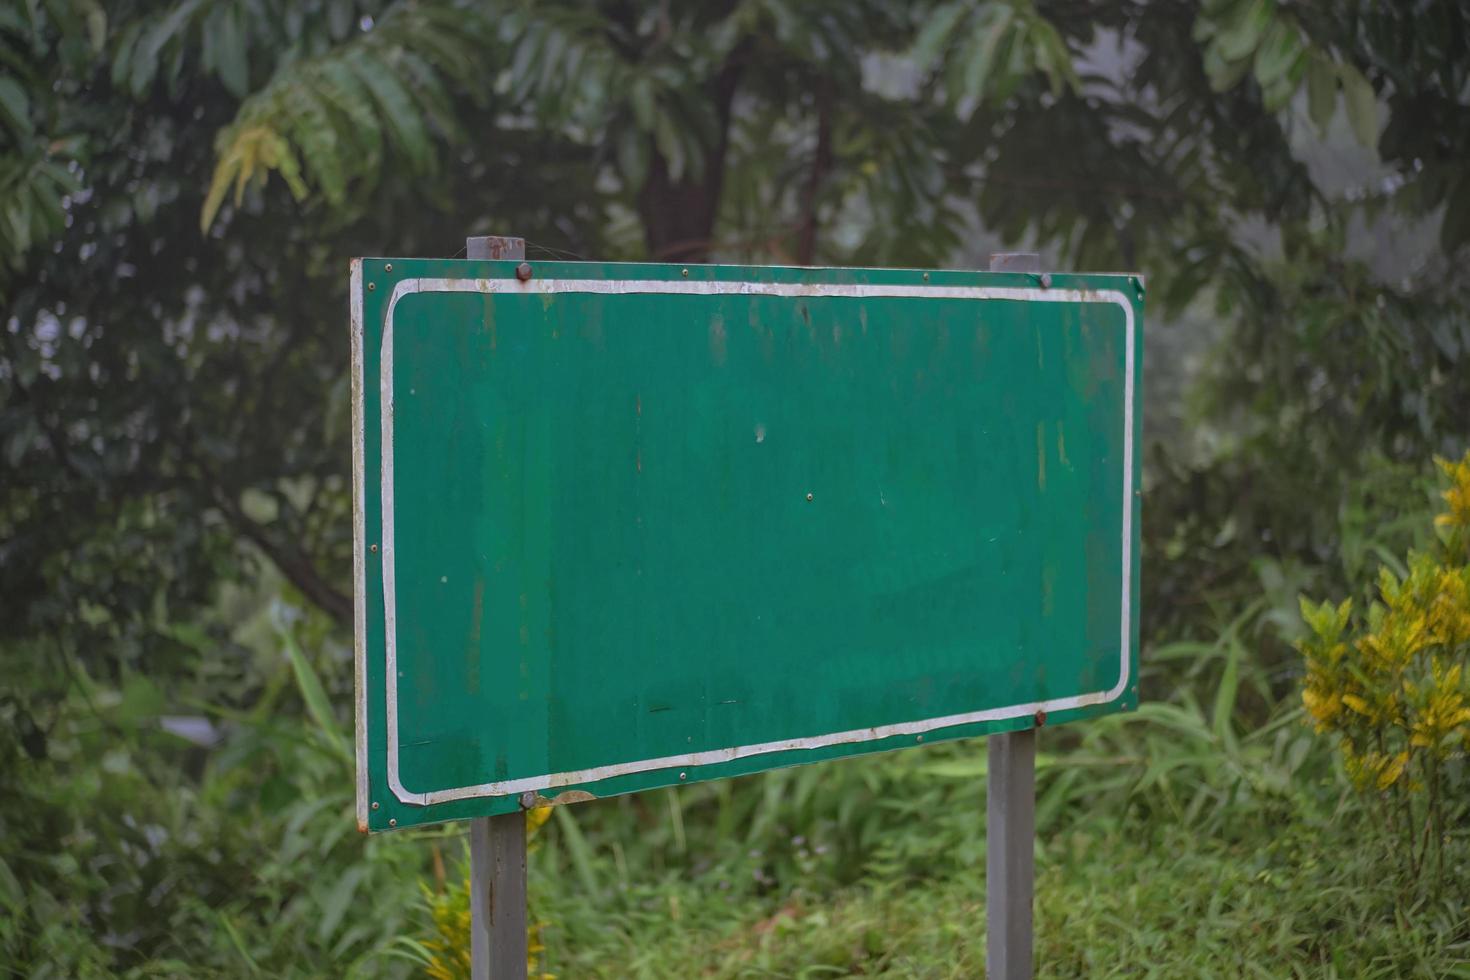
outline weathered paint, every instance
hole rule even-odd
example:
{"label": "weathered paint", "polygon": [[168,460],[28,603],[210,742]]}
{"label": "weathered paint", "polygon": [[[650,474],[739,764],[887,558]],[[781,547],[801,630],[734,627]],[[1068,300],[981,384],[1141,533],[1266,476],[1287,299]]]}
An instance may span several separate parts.
{"label": "weathered paint", "polygon": [[1033,275],[848,270],[540,263],[520,282],[515,263],[388,259],[354,265],[353,317],[360,819],[374,829],[515,810],[521,793],[560,789],[557,801],[647,789],[932,740],[1062,722],[1134,705],[1137,441],[1142,289],[1128,276],[1059,276],[1044,290]]}
{"label": "weathered paint", "polygon": [[356,784],[355,815],[359,831],[367,832],[369,825],[369,802],[366,790],[369,781],[365,658],[363,654],[366,648],[366,566],[365,517],[362,509],[365,496],[363,445],[363,401],[362,259],[353,259],[350,265],[350,339],[351,361],[350,371],[353,471],[353,515],[354,659],[354,692],[355,770]]}

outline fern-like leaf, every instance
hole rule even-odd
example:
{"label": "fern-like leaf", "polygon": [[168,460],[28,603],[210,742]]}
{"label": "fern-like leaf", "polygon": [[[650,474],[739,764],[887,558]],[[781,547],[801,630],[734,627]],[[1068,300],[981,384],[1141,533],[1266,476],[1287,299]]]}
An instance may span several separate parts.
{"label": "fern-like leaf", "polygon": [[436,142],[453,137],[459,129],[448,93],[450,85],[473,86],[478,54],[491,46],[491,33],[476,13],[458,10],[451,31],[450,10],[432,4],[404,2],[394,6],[368,30],[319,54],[284,64],[264,87],[243,101],[233,123],[216,137],[216,164],[201,215],[201,229],[208,231],[231,192],[237,206],[249,185],[263,184],[272,172],[278,173],[299,200],[315,190],[332,206],[343,206],[352,190],[360,190],[376,180],[387,152],[400,156],[417,175],[432,172],[437,158]]}

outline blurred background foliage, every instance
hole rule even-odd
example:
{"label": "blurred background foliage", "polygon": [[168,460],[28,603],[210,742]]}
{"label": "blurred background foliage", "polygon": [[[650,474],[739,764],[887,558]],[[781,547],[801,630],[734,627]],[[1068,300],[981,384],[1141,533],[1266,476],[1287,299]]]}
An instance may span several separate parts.
{"label": "blurred background foliage", "polygon": [[[722,0],[710,4],[303,0],[5,0],[0,7],[0,907],[0,963],[24,976],[399,975],[433,967],[436,898],[452,892],[464,846],[455,828],[358,839],[351,820],[346,260],[353,255],[456,255],[470,233],[522,234],[534,257],[982,267],[990,247],[1032,247],[1055,269],[1144,271],[1149,285],[1143,710],[1044,737],[1039,806],[1038,956],[1043,973],[1449,974],[1470,956],[1464,820],[1441,835],[1448,889],[1427,889],[1389,853],[1330,745],[1302,724],[1299,592],[1372,600],[1379,568],[1407,576],[1406,551],[1433,544],[1434,453],[1458,459],[1470,438],[1470,334],[1463,249],[1470,230],[1470,3],[1400,2],[961,0]],[[562,976],[847,974],[977,976],[983,959],[983,753],[965,743],[556,810],[532,866],[547,969]]]}

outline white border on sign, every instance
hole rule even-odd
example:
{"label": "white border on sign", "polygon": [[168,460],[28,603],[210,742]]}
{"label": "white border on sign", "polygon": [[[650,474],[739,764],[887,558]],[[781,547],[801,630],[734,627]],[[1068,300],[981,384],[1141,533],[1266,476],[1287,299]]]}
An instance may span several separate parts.
{"label": "white border on sign", "polygon": [[[1135,359],[1135,319],[1130,299],[1119,290],[922,285],[570,279],[467,279],[421,278],[398,281],[387,305],[380,352],[381,492],[382,530],[380,543],[384,608],[387,745],[387,776],[390,790],[402,803],[430,805],[465,799],[518,794],[668,768],[717,764],[764,754],[881,740],[981,722],[1002,720],[1111,702],[1124,692],[1130,680]],[[393,317],[396,306],[405,296],[430,292],[470,292],[511,295],[568,293],[714,295],[760,295],[784,297],[922,298],[1118,304],[1125,316],[1125,354],[1120,671],[1117,683],[1108,690],[876,727],[677,755],[419,793],[408,790],[401,782],[399,765],[393,500]],[[365,612],[365,490],[361,398],[354,398],[355,602],[355,672],[357,680],[357,813],[360,826],[366,826],[368,802],[365,706],[366,647]],[[361,266],[354,262],[352,280],[353,384],[363,387]]]}
{"label": "white border on sign", "polygon": [[355,711],[355,764],[356,786],[355,814],[359,830],[367,832],[369,811],[366,704],[366,569],[365,496],[363,422],[363,336],[362,259],[353,259],[350,268],[351,379],[351,405],[353,476],[354,689]]}

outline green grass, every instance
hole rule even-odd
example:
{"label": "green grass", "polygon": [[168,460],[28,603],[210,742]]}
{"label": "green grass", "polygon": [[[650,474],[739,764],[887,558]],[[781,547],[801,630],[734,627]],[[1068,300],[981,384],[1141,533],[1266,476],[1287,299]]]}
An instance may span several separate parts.
{"label": "green grass", "polygon": [[[343,698],[345,649],[286,638],[260,669],[265,684],[244,709],[200,704],[220,726],[221,742],[205,755],[157,727],[159,693],[136,678],[118,687],[79,683],[51,731],[49,758],[34,760],[3,725],[0,729],[0,977],[406,977],[420,975],[432,929],[422,893],[462,874],[463,827],[447,827],[362,838],[352,831],[351,762],[334,704]],[[1304,726],[1290,677],[1256,662],[1250,632],[1258,607],[1221,629],[1217,639],[1150,650],[1147,701],[1139,711],[1042,732],[1038,758],[1036,948],[1038,976],[1470,977],[1470,826],[1453,828],[1443,893],[1405,879],[1393,847],[1344,778],[1330,744]],[[532,914],[544,924],[548,969],[559,977],[981,977],[985,958],[985,745],[974,739],[560,808],[540,836],[531,863]]]}
{"label": "green grass", "polygon": [[[1056,834],[1039,848],[1036,890],[1036,963],[1038,976],[1279,977],[1470,977],[1470,933],[1462,900],[1421,901],[1399,916],[1396,886],[1374,878],[1376,856],[1346,834],[1258,833],[1236,841],[1168,827],[1154,833],[1135,824],[1109,828],[1104,817]],[[820,891],[799,887],[757,896],[707,878],[645,875],[632,868],[629,886],[594,895],[563,882],[543,887],[538,907],[547,920],[548,969],[562,977],[792,977],[871,976],[938,978],[982,977],[985,963],[985,880],[978,868],[934,878],[900,878]]]}

